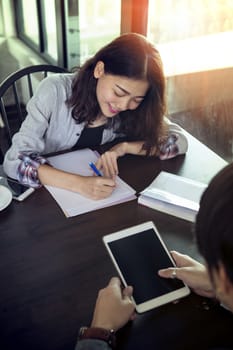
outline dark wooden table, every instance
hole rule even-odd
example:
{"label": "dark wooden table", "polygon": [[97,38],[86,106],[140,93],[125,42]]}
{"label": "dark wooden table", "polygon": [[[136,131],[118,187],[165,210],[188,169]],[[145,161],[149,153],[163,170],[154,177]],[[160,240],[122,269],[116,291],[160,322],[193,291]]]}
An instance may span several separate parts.
{"label": "dark wooden table", "polygon": [[[54,200],[45,188],[40,188],[22,203],[13,201],[8,208],[0,212],[0,342],[0,349],[5,350],[21,349],[40,350],[63,350],[74,349],[79,327],[90,323],[98,290],[106,285],[111,276],[117,275],[102,242],[102,236],[111,232],[150,220],[154,221],[169,249],[175,249],[199,259],[193,234],[193,224],[139,205],[136,200],[67,219]],[[118,349],[203,349],[216,348],[221,344],[233,347],[233,338],[231,332],[233,328],[233,318],[230,313],[208,300],[192,294],[175,304],[168,304],[138,316],[136,320],[118,332]],[[161,170],[167,171],[207,182],[225,165],[224,161],[196,140],[190,136],[190,147],[188,153],[171,160],[161,161],[157,159],[132,156],[124,156],[119,162],[121,177],[139,192],[147,186]]]}

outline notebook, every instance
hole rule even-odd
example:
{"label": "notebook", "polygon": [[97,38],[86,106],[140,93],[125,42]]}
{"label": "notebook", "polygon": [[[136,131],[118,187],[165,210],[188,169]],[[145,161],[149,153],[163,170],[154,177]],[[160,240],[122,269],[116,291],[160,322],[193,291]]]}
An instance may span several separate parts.
{"label": "notebook", "polygon": [[[45,186],[61,208],[66,216],[66,217],[70,217],[117,204],[135,199],[136,197],[135,190],[126,183],[117,175],[116,182],[116,187],[112,194],[108,198],[99,200],[93,200],[71,191],[51,186]],[[91,162],[95,163],[99,157],[98,153],[89,149],[83,149],[70,152],[55,156],[49,157],[48,159],[51,165],[58,169],[86,176],[93,176],[93,171],[88,164]]]}
{"label": "notebook", "polygon": [[199,204],[201,196],[207,186],[206,184],[196,181],[189,179],[185,177],[173,174],[163,171],[162,170],[155,179],[145,190],[141,192],[138,198],[138,203],[149,207],[168,214],[187,220],[191,222],[195,222],[196,215],[199,209]]}

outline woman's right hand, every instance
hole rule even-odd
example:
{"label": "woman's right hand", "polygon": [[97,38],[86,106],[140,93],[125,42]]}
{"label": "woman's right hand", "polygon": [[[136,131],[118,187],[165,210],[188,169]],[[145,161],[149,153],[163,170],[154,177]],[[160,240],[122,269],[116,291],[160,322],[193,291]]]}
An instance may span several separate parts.
{"label": "woman's right hand", "polygon": [[71,173],[65,172],[61,170],[52,167],[46,164],[44,164],[39,166],[38,171],[38,176],[42,184],[56,187],[65,189],[71,191],[76,192],[86,197],[96,200],[107,198],[111,195],[115,188],[116,184],[114,180],[110,178],[97,176],[83,176]]}
{"label": "woman's right hand", "polygon": [[88,177],[90,176],[79,176],[78,181],[77,192],[86,197],[88,197],[94,200],[98,200],[106,198],[110,196],[114,190],[116,185],[114,180],[109,178],[96,176]]}

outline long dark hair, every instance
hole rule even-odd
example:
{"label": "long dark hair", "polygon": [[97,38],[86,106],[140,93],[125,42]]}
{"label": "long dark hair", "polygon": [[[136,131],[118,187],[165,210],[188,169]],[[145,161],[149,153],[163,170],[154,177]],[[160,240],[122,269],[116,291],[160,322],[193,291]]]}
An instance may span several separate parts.
{"label": "long dark hair", "polygon": [[[165,81],[160,54],[152,44],[148,42],[144,36],[134,33],[129,33],[120,36],[101,49],[79,69],[74,79],[72,87],[72,95],[68,101],[68,105],[72,108],[72,117],[79,123],[83,122],[90,123],[96,119],[100,111],[99,105],[96,96],[96,89],[97,81],[94,76],[94,69],[98,61],[104,62],[104,70],[105,74],[116,75],[139,80],[147,80],[149,83],[149,88],[145,97],[140,105],[134,110],[129,110],[119,113],[120,123],[118,126],[117,132],[125,134],[129,140],[140,140],[145,142],[143,147],[149,155],[153,147],[158,146],[160,135],[162,138],[163,124],[163,117],[166,109],[165,96]],[[114,117],[107,122],[114,126]]]}
{"label": "long dark hair", "polygon": [[202,254],[206,261],[209,268],[210,272],[214,269],[218,270],[222,263],[228,276],[233,284],[233,164],[230,164],[222,169],[212,180],[203,195],[200,202],[200,208],[197,217],[195,226],[196,230],[197,243],[201,254]]}

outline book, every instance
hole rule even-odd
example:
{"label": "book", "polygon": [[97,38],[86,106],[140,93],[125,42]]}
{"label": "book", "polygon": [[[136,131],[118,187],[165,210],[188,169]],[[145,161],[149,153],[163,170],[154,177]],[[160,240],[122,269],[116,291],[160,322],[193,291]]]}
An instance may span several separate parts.
{"label": "book", "polygon": [[[47,189],[57,202],[63,211],[66,217],[70,217],[117,204],[135,199],[136,199],[135,190],[126,183],[118,176],[116,178],[116,187],[111,195],[107,198],[99,200],[93,200],[83,196],[78,193],[55,187],[46,185]],[[89,149],[83,149],[49,157],[47,159],[51,165],[58,169],[77,174],[84,176],[93,176],[93,171],[88,163],[95,163],[99,157],[98,153]]]}
{"label": "book", "polygon": [[199,209],[199,204],[202,194],[207,186],[206,184],[181,176],[173,174],[163,171],[162,170],[159,174],[149,186],[139,194],[138,203],[157,210],[183,219],[191,222],[195,222],[196,215]]}

